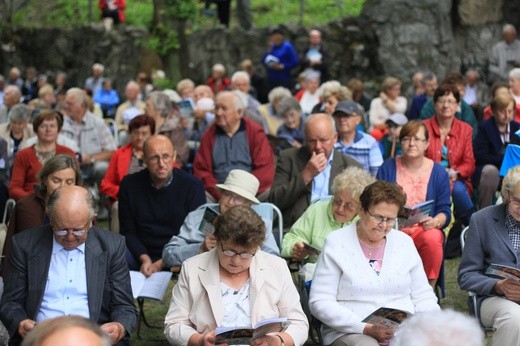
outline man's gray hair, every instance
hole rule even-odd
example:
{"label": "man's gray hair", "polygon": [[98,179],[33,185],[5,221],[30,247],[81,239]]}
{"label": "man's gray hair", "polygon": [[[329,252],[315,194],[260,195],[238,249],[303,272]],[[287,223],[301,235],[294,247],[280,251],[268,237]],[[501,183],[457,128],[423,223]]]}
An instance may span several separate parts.
{"label": "man's gray hair", "polygon": [[21,91],[19,87],[15,85],[7,85],[4,89],[4,93],[8,93],[6,92],[11,91],[17,94],[18,94],[19,99],[21,96]]}
{"label": "man's gray hair", "polygon": [[332,132],[333,134],[337,133],[336,125],[335,122],[334,118],[330,115],[323,113],[314,113],[309,116],[306,121],[304,127],[304,131],[305,137],[307,137],[307,133],[310,126],[309,124],[311,124],[313,119],[321,117],[327,120],[332,128]]}
{"label": "man's gray hair", "polygon": [[77,103],[78,103],[82,105],[87,109],[89,108],[89,97],[86,92],[82,89],[75,87],[74,87],[67,90],[66,95],[73,95]]}
{"label": "man's gray hair", "polygon": [[516,80],[520,80],[520,68],[513,68],[509,73],[509,78],[512,78]]}
{"label": "man's gray hair", "polygon": [[28,107],[24,104],[15,104],[11,109],[9,113],[10,120],[13,121],[25,121],[29,122],[31,119],[31,113]]}
{"label": "man's gray hair", "polygon": [[520,165],[516,165],[508,171],[502,182],[502,187],[501,192],[504,203],[508,203],[511,199],[511,195],[516,188],[520,183]]}
{"label": "man's gray hair", "polygon": [[427,312],[419,312],[403,322],[403,323],[397,330],[394,338],[389,342],[393,346],[449,346],[453,345],[462,346],[484,346],[484,335],[476,319],[462,313],[448,309],[446,310]]}
{"label": "man's gray hair", "polygon": [[235,106],[236,110],[241,110],[245,112],[247,108],[248,102],[248,98],[247,94],[239,90],[234,90],[230,92],[235,95]]}
{"label": "man's gray hair", "polygon": [[433,80],[437,80],[437,76],[434,73],[430,72],[425,72],[421,81],[424,85],[425,84],[428,82]]}
{"label": "man's gray hair", "polygon": [[239,78],[241,78],[246,79],[247,83],[250,83],[250,77],[248,73],[244,71],[237,71],[232,75],[231,80],[231,82],[234,83]]}
{"label": "man's gray hair", "polygon": [[105,68],[104,65],[103,65],[99,63],[96,63],[92,65],[92,69],[98,69],[102,72],[100,73],[103,73]]}
{"label": "man's gray hair", "polygon": [[503,26],[502,31],[503,35],[504,34],[508,32],[514,32],[516,34],[517,31],[516,30],[515,26],[509,23],[507,23]]}

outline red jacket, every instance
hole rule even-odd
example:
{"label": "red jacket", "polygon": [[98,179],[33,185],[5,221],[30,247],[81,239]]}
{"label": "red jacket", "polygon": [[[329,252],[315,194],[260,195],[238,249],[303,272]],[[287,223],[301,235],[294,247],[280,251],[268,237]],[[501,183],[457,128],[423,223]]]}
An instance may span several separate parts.
{"label": "red jacket", "polygon": [[109,196],[113,201],[118,199],[119,188],[122,178],[127,175],[132,155],[132,149],[133,147],[131,142],[115,151],[112,156],[107,170],[105,175],[101,182],[100,189],[101,193]]}
{"label": "red jacket", "polygon": [[[252,161],[252,167],[251,172],[260,182],[258,193],[261,193],[270,188],[274,180],[274,173],[275,169],[273,152],[265,134],[261,126],[248,118],[244,117],[241,119],[245,123],[246,133],[249,143],[250,154]],[[194,170],[194,175],[203,181],[205,190],[218,200],[220,199],[220,193],[215,186],[218,183],[213,174],[212,152],[215,141],[216,133],[216,125],[214,124],[208,128],[201,139],[200,144],[195,157],[193,166]]]}
{"label": "red jacket", "polygon": [[[448,149],[448,160],[451,168],[459,172],[460,177],[464,180],[469,193],[472,193],[471,177],[475,169],[475,162],[472,144],[472,127],[463,121],[454,118],[450,132],[446,138],[445,143]],[[440,164],[442,151],[441,136],[437,120],[435,116],[422,121],[427,127],[429,134],[429,139],[430,143],[425,155],[435,162]]]}
{"label": "red jacket", "polygon": [[229,78],[225,76],[224,76],[220,85],[218,89],[216,85],[216,81],[213,77],[209,77],[206,84],[212,89],[215,94],[222,91],[228,90],[231,84],[231,82]]}
{"label": "red jacket", "polygon": [[[124,22],[125,20],[125,15],[124,11],[126,7],[126,0],[115,0],[115,3],[118,7],[119,22]],[[107,1],[105,0],[99,0],[98,2],[98,6],[101,10],[102,11],[107,5]]]}
{"label": "red jacket", "polygon": [[[36,155],[35,145],[19,150],[15,156],[13,165],[10,185],[9,190],[9,196],[16,200],[34,193],[34,186],[37,182],[37,175],[42,166]],[[56,144],[55,155],[63,154],[67,154],[73,157],[76,157],[75,152],[69,148],[58,144]]]}

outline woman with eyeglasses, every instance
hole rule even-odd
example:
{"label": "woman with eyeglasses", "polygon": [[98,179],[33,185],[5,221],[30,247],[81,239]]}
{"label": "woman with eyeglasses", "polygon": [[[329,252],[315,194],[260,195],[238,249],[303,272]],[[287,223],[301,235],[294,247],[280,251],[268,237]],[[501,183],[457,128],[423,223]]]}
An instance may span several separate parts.
{"label": "woman with eyeglasses", "polygon": [[394,229],[399,213],[405,204],[406,198],[398,184],[383,181],[377,181],[365,188],[360,197],[359,221],[333,232],[327,237],[314,273],[310,292],[309,307],[313,315],[323,323],[322,330],[324,344],[337,346],[354,345],[386,345],[394,333],[393,329],[376,324],[362,322],[365,318],[380,307],[394,308],[413,313],[439,310],[436,297],[426,278],[420,257],[410,237]]}
{"label": "woman with eyeglasses", "polygon": [[[83,182],[79,163],[76,158],[66,154],[61,154],[50,158],[43,166],[37,176],[38,181],[35,188],[35,192],[18,200],[10,217],[4,248],[2,262],[9,256],[11,245],[11,238],[14,234],[49,223],[49,220],[45,213],[47,198],[59,187],[69,185],[77,185],[81,186]],[[5,266],[2,266],[2,273],[5,273]]]}
{"label": "woman with eyeglasses", "polygon": [[17,200],[33,193],[36,180],[37,173],[48,160],[58,154],[67,154],[76,157],[76,153],[71,149],[56,142],[63,123],[62,117],[54,110],[42,110],[33,121],[33,129],[36,134],[38,139],[36,144],[21,150],[15,155],[9,190],[10,197]]}
{"label": "woman with eyeglasses", "polygon": [[377,178],[391,182],[395,182],[401,186],[406,196],[406,204],[411,207],[426,201],[435,200],[429,215],[416,224],[400,229],[412,237],[423,263],[426,274],[430,284],[434,287],[439,275],[443,259],[443,251],[444,237],[442,233],[442,228],[450,223],[451,215],[451,208],[449,179],[445,168],[424,156],[429,144],[429,133],[426,127],[421,121],[413,120],[402,127],[399,137],[403,153],[402,155],[385,161],[378,171]]}
{"label": "woman with eyeglasses", "polygon": [[288,233],[284,236],[281,249],[282,257],[291,258],[295,261],[300,261],[306,259],[310,262],[316,262],[317,256],[308,251],[304,244],[308,244],[317,249],[321,250],[326,237],[330,232],[349,225],[357,219],[358,212],[360,207],[359,198],[364,188],[376,180],[371,174],[360,168],[356,167],[349,167],[334,178],[331,189],[332,193],[332,198],[328,200],[319,201],[309,206],[304,213],[293,225]]}
{"label": "woman with eyeglasses", "polygon": [[[252,174],[243,170],[235,169],[230,171],[223,184],[217,184],[216,187],[222,195],[217,206],[207,206],[204,208],[199,208],[189,213],[186,217],[178,235],[174,235],[164,247],[162,253],[163,265],[175,272],[180,271],[180,265],[186,260],[198,254],[212,250],[217,244],[217,240],[214,234],[209,234],[202,230],[200,226],[203,221],[207,208],[211,208],[216,213],[223,213],[233,206],[240,205],[247,207],[261,203],[256,197],[260,183],[256,177]],[[272,220],[264,220],[266,223],[266,238],[261,247],[262,250],[268,253],[279,256],[279,250],[272,232]]]}
{"label": "woman with eyeglasses", "polygon": [[300,304],[299,297],[286,264],[284,260],[259,250],[266,236],[265,222],[251,208],[244,206],[233,206],[216,218],[214,234],[217,240],[217,246],[210,251],[193,257],[184,263],[176,285],[173,290],[169,309],[165,319],[165,334],[171,345],[214,345],[216,340],[215,333],[216,327],[228,327],[255,326],[260,321],[271,318],[287,318],[289,325],[285,331],[267,335],[253,341],[250,345],[283,345],[287,346],[302,345],[306,342],[308,335],[308,322]]}
{"label": "woman with eyeglasses", "polygon": [[436,113],[433,117],[423,121],[430,136],[429,145],[424,155],[440,165],[445,169],[449,176],[451,195],[454,207],[455,224],[449,234],[445,257],[452,258],[460,254],[460,250],[452,251],[451,244],[460,245],[458,236],[464,225],[469,225],[469,221],[474,209],[472,198],[473,188],[471,178],[475,169],[475,161],[472,142],[473,129],[470,125],[456,118],[456,113],[461,101],[461,97],[457,86],[452,84],[443,84],[434,93],[433,100]]}

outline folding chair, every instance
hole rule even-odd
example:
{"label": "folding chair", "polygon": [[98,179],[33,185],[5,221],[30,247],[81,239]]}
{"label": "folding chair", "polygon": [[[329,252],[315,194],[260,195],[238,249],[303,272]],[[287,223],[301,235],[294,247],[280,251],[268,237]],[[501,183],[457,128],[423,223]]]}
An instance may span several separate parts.
{"label": "folding chair", "polygon": [[[271,220],[273,226],[272,229],[273,234],[277,242],[278,247],[281,248],[281,244],[283,237],[283,219],[281,211],[278,207],[271,203],[260,203],[252,206],[252,209],[260,215],[264,219]],[[198,207],[197,209],[202,209],[208,207],[218,210],[220,204],[216,203],[207,203]],[[277,217],[277,229],[275,232],[275,226],[276,222],[275,217]]]}

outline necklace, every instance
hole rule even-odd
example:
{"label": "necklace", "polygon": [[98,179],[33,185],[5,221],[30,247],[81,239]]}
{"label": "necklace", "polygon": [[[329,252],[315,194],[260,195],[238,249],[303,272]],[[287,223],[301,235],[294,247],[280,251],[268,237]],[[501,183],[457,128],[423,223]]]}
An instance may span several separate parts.
{"label": "necklace", "polygon": [[51,158],[55,155],[55,150],[56,149],[45,152],[35,150],[38,161],[42,164],[42,166]]}

